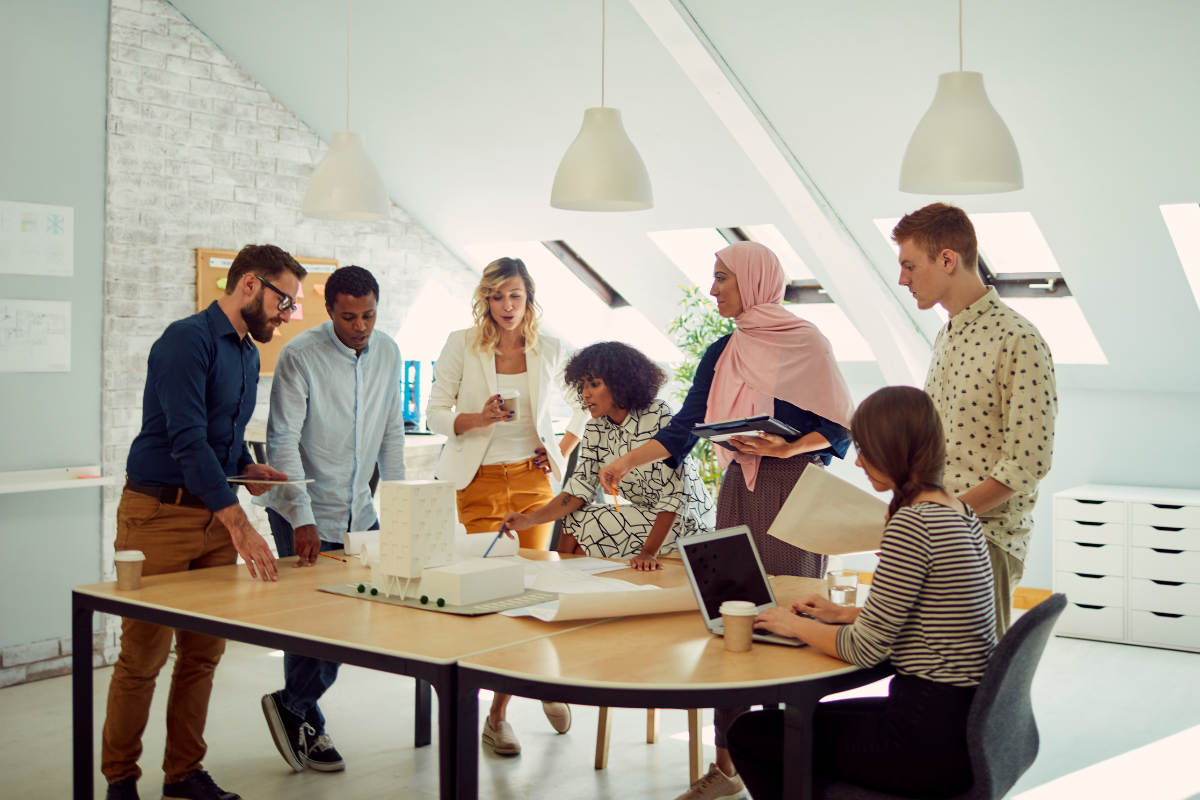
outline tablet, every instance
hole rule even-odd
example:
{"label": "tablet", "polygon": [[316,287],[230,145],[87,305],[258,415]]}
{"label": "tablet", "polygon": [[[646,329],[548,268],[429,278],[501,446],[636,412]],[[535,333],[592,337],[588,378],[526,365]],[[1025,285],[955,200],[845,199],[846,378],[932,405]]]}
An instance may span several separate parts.
{"label": "tablet", "polygon": [[767,415],[758,415],[742,419],[708,423],[697,423],[692,430],[693,434],[710,440],[719,446],[738,453],[737,448],[727,442],[731,437],[739,435],[757,436],[761,431],[781,436],[790,443],[801,437],[801,433],[790,426]]}

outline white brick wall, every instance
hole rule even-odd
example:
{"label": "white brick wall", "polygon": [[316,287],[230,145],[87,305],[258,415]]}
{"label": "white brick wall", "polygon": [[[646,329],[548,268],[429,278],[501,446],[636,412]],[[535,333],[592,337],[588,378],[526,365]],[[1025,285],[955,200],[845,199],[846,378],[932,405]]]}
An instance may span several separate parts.
{"label": "white brick wall", "polygon": [[[142,395],[150,347],[168,323],[196,312],[195,248],[239,249],[248,243],[273,243],[297,256],[337,259],[370,269],[380,284],[379,329],[394,335],[426,279],[435,278],[466,303],[478,277],[396,205],[389,222],[339,223],[303,219],[299,212],[307,180],[328,149],[322,140],[165,0],[112,0],[110,22],[105,268],[103,462],[105,474],[123,475],[129,446],[140,428]],[[70,639],[23,645],[0,652],[0,687],[70,670]],[[102,549],[103,580],[114,579],[112,555],[120,487],[106,487]],[[96,664],[113,662],[117,653],[118,620],[109,617],[93,643]],[[271,380],[262,379],[255,416],[265,419]],[[244,502],[250,516],[271,541],[263,511]]]}

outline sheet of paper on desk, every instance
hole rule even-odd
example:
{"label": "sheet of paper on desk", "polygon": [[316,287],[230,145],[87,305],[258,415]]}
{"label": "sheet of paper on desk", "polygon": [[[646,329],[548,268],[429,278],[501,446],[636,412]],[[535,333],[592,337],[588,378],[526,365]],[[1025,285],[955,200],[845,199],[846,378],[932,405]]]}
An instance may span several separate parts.
{"label": "sheet of paper on desk", "polygon": [[884,529],[887,503],[822,469],[805,469],[768,532],[772,536],[813,553],[832,555],[841,555],[879,551]]}
{"label": "sheet of paper on desk", "polygon": [[628,564],[604,559],[587,557],[558,560],[556,561],[528,559],[518,555],[508,556],[507,559],[525,565],[526,576],[540,572],[584,572],[594,575],[628,568]]}
{"label": "sheet of paper on desk", "polygon": [[596,619],[697,610],[694,594],[689,585],[647,592],[642,586],[639,590],[578,594],[562,594],[558,601],[519,609],[543,621],[565,621],[585,619]]}
{"label": "sheet of paper on desk", "polygon": [[648,585],[639,585],[617,579],[603,578],[586,572],[562,570],[560,571],[540,571],[532,575],[526,573],[525,580],[526,589],[564,594],[581,594],[640,591],[658,589],[659,587]]}

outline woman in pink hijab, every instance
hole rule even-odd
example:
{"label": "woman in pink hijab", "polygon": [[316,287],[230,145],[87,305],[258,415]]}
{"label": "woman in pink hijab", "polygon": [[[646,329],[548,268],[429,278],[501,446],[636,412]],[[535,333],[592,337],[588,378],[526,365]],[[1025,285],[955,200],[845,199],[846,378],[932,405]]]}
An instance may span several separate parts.
{"label": "woman in pink hijab", "polygon": [[[832,457],[844,458],[850,443],[849,425],[854,406],[828,341],[812,323],[797,317],[782,305],[786,279],[776,255],[756,242],[739,242],[718,252],[711,291],[721,316],[735,320],[735,332],[712,343],[698,366],[690,392],[670,425],[650,441],[601,469],[600,480],[609,492],[633,468],[664,459],[670,467],[682,462],[697,441],[690,431],[699,422],[713,422],[767,414],[797,430],[803,435],[791,444],[779,436],[738,437],[730,441],[739,449],[738,454],[717,447],[718,460],[726,468],[717,504],[717,528],[749,525],[767,574],[823,578],[828,557],[808,552],[766,534],[804,469],[825,467]],[[717,763],[701,781],[729,783],[716,796],[734,795],[743,789],[726,747],[725,733],[745,708],[716,710]]]}

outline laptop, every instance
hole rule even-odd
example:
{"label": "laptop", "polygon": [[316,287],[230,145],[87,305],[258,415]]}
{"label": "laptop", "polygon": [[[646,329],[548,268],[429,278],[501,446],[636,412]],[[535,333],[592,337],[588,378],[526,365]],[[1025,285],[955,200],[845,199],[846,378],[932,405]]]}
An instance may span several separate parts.
{"label": "laptop", "polygon": [[[778,606],[748,527],[740,526],[713,532],[689,536],[676,541],[703,619],[709,632],[718,636],[723,635],[723,621],[719,610],[722,603],[728,600],[750,601],[754,603],[758,612]],[[796,647],[804,646],[804,642],[798,639],[771,634],[754,632],[753,640]]]}

